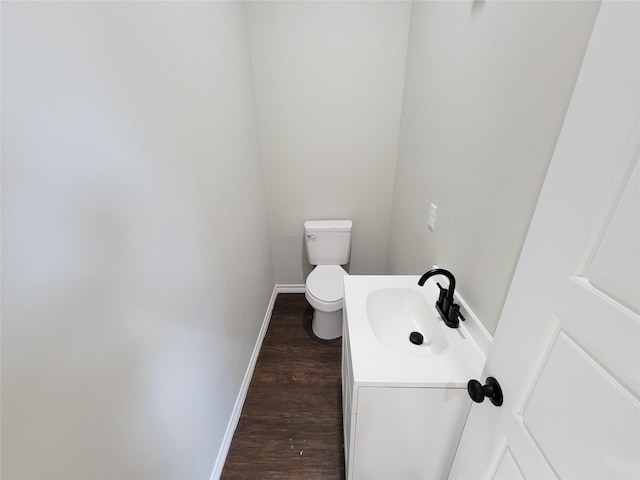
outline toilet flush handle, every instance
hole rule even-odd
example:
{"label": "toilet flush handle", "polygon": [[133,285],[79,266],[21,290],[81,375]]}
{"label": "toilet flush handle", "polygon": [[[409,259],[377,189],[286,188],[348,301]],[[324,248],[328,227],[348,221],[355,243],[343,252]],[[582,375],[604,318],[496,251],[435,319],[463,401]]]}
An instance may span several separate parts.
{"label": "toilet flush handle", "polygon": [[313,234],[306,234],[307,238],[309,238],[311,240],[315,240],[316,238],[317,237]]}

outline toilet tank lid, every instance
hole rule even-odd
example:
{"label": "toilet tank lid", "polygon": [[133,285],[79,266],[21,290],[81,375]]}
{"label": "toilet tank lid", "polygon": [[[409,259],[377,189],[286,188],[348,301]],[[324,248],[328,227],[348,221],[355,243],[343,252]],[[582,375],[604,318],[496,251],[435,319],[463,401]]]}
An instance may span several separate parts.
{"label": "toilet tank lid", "polygon": [[315,221],[305,221],[304,224],[305,231],[310,232],[322,232],[341,231],[346,232],[351,231],[352,227],[352,220],[317,220]]}

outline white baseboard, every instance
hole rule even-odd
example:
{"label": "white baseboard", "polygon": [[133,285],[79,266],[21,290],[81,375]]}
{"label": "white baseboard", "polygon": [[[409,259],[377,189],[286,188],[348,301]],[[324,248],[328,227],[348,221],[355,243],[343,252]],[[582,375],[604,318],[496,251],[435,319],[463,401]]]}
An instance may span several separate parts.
{"label": "white baseboard", "polygon": [[262,343],[267,331],[277,296],[280,293],[304,293],[305,289],[305,285],[293,284],[275,284],[261,328],[259,333],[239,392],[220,448],[213,469],[210,480],[219,480],[242,410],[260,351]]}
{"label": "white baseboard", "polygon": [[305,284],[277,284],[274,289],[278,293],[305,293]]}

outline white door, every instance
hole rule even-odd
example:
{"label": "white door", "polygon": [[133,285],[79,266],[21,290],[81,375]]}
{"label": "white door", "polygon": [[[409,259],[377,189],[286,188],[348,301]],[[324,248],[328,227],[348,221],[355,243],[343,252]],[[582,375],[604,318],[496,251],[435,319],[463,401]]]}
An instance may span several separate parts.
{"label": "white door", "polygon": [[640,477],[640,173],[638,164],[640,137],[638,118],[640,81],[640,3],[634,2],[603,2],[549,170],[490,352],[481,383],[490,375],[500,382],[504,396],[504,406],[496,407],[488,401],[472,405],[449,478],[528,478],[619,479]]}

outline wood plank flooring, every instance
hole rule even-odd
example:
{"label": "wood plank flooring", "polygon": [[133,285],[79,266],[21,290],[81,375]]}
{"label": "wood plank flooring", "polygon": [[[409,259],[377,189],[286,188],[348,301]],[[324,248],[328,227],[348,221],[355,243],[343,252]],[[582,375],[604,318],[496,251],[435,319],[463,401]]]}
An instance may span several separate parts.
{"label": "wood plank flooring", "polygon": [[278,294],[269,327],[262,346],[241,415],[221,476],[221,480],[248,479],[340,480],[345,478],[342,423],[341,388],[341,339],[330,343],[323,342],[312,335],[311,328],[312,310],[302,294]]}

